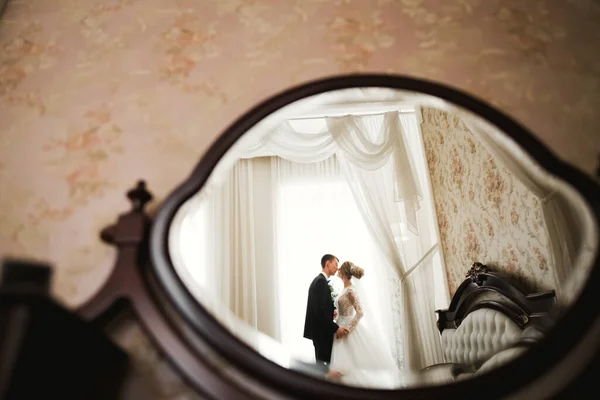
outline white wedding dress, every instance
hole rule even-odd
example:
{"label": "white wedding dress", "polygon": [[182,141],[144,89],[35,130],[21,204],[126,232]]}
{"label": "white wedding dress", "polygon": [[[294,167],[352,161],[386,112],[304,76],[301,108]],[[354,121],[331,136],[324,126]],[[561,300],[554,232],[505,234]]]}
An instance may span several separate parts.
{"label": "white wedding dress", "polygon": [[393,386],[394,382],[390,382],[390,377],[394,377],[400,372],[391,353],[372,330],[365,323],[361,324],[361,320],[364,314],[358,292],[352,285],[342,291],[338,298],[338,314],[337,325],[349,329],[349,334],[341,339],[334,338],[330,369],[342,372],[345,383],[363,386],[384,386],[386,382]]}

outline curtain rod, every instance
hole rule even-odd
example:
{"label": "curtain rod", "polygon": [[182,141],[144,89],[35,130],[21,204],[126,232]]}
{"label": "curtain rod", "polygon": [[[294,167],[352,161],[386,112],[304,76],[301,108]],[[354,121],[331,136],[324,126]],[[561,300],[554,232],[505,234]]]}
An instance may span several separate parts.
{"label": "curtain rod", "polygon": [[295,120],[321,118],[347,115],[363,115],[378,114],[397,111],[398,113],[408,114],[416,112],[414,103],[394,101],[382,101],[378,102],[343,103],[323,105],[316,105],[317,110],[304,112],[296,115],[292,114],[286,119]]}

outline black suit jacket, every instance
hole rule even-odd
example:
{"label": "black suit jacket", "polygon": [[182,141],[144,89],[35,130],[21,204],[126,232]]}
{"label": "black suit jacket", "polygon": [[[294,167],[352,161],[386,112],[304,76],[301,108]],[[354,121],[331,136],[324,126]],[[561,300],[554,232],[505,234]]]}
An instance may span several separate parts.
{"label": "black suit jacket", "polygon": [[327,280],[323,274],[319,274],[312,282],[309,289],[304,330],[304,337],[310,339],[314,342],[326,344],[333,341],[333,336],[339,327],[333,320],[334,306]]}

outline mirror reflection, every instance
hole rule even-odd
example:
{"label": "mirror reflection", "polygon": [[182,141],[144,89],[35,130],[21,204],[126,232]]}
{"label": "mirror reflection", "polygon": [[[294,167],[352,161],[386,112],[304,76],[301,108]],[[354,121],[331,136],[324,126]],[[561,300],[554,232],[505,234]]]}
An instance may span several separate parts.
{"label": "mirror reflection", "polygon": [[565,183],[547,174],[505,135],[480,118],[435,98],[383,88],[360,88],[325,93],[289,105],[256,125],[224,156],[201,191],[181,207],[169,231],[169,252],[185,285],[216,318],[260,354],[285,367],[348,385],[378,388],[393,388],[455,381],[482,374],[523,353],[553,326],[553,308],[573,301],[586,270],[595,228],[580,197]]}

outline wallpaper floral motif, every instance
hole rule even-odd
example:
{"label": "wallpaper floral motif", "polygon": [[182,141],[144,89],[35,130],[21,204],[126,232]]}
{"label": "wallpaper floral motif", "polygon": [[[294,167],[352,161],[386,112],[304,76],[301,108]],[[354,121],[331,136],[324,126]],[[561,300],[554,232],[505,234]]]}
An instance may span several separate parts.
{"label": "wallpaper floral motif", "polygon": [[[521,120],[560,156],[588,172],[593,172],[600,147],[598,130],[600,101],[600,60],[598,56],[600,5],[596,0],[372,0],[293,0],[276,2],[267,0],[11,0],[0,22],[0,254],[41,258],[57,266],[53,294],[71,308],[87,300],[102,284],[113,265],[114,250],[99,242],[99,231],[129,207],[124,193],[138,178],[145,178],[156,199],[153,208],[188,174],[210,143],[236,118],[258,102],[293,85],[336,74],[362,72],[405,74],[449,84],[474,94]],[[469,250],[474,254],[485,244],[473,233]],[[490,196],[497,192],[490,166]],[[519,252],[517,247],[506,249],[508,259]]]}
{"label": "wallpaper floral motif", "polygon": [[550,249],[539,199],[520,182],[483,147],[460,119],[440,110],[424,108],[422,130],[427,160],[430,173],[450,291],[452,295],[465,278],[465,274],[475,260],[488,265],[493,269],[518,279],[528,290],[554,289]]}
{"label": "wallpaper floral motif", "polygon": [[0,23],[0,210],[0,252],[48,259],[57,265],[54,293],[70,307],[82,303],[99,287],[109,272],[111,250],[98,243],[98,231],[126,207],[124,191],[140,177],[146,178],[158,202],[186,176],[211,141],[239,115],[260,100],[293,85],[328,75],[355,72],[391,72],[442,81],[473,93],[521,119],[562,156],[588,171],[594,171],[599,145],[595,110],[600,106],[600,62],[594,50],[600,38],[596,23],[600,14],[598,2],[581,0],[523,2],[515,0],[378,0],[374,2],[305,0],[273,3],[262,0],[221,0],[168,2],[163,0],[62,0],[58,2],[12,0]]}

